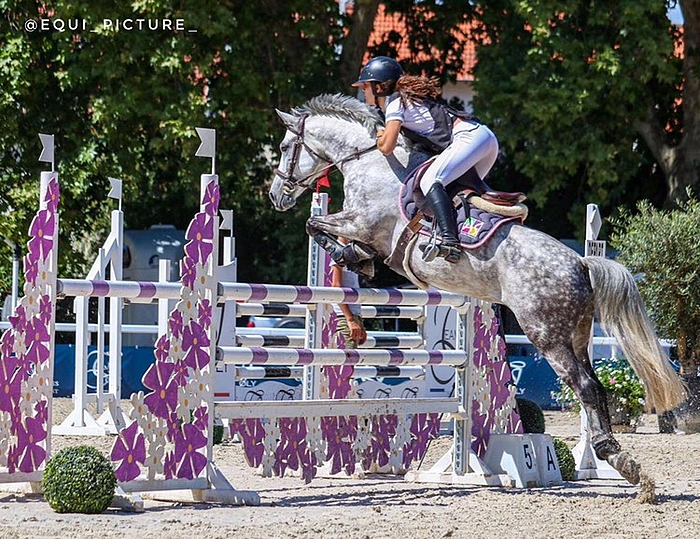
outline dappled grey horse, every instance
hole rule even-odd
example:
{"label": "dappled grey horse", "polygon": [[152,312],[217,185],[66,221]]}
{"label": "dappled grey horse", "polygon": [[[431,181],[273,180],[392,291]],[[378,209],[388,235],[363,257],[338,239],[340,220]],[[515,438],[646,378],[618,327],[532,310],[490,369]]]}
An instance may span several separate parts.
{"label": "dappled grey horse", "polygon": [[[574,390],[587,414],[592,445],[597,457],[608,462],[633,484],[640,482],[640,467],[629,454],[623,452],[612,434],[604,389],[594,373],[587,353],[594,311],[608,332],[616,338],[629,362],[645,385],[647,405],[660,413],[676,406],[684,399],[684,387],[661,349],[631,273],[620,264],[603,258],[583,257],[548,235],[511,221],[498,229],[488,242],[476,249],[466,250],[456,265],[439,258],[425,263],[418,249],[407,249],[400,272],[419,286],[429,285],[509,307],[525,334],[564,382]],[[408,171],[409,149],[402,139],[393,155],[385,156],[376,149],[376,130],[383,124],[376,110],[351,97],[336,95],[320,95],[288,113],[276,111],[288,130],[280,146],[281,157],[269,195],[277,211],[287,211],[331,166],[336,166],[344,177],[344,199],[342,211],[331,215],[310,217],[306,231],[331,251],[336,248],[335,238],[341,236],[356,242],[359,257],[374,255],[388,259],[407,224],[398,206],[400,189]]]}

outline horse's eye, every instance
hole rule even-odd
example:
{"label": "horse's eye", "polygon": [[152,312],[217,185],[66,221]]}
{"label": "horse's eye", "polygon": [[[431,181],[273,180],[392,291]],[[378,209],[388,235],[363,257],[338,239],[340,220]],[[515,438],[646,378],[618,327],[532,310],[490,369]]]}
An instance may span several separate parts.
{"label": "horse's eye", "polygon": [[289,147],[289,146],[285,144],[280,146],[280,150],[282,153],[286,153]]}

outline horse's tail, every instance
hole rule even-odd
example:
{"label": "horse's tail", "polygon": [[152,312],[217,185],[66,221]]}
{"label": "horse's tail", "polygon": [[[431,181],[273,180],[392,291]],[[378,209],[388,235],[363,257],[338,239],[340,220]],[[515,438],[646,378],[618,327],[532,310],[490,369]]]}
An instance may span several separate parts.
{"label": "horse's tail", "polygon": [[681,379],[674,370],[660,345],[652,323],[648,316],[632,274],[622,265],[614,261],[599,257],[586,257],[582,259],[584,266],[588,268],[594,293],[596,310],[604,329],[616,338],[631,366],[644,385],[648,410],[654,408],[658,413],[675,408],[686,399],[686,389]]}

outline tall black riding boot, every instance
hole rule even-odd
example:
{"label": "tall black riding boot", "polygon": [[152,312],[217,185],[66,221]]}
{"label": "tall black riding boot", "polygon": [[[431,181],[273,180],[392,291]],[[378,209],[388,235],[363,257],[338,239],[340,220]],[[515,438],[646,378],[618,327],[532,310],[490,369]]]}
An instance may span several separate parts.
{"label": "tall black riding boot", "polygon": [[[439,182],[434,182],[425,197],[426,202],[432,211],[441,235],[441,243],[436,246],[439,250],[436,255],[445,258],[448,262],[455,263],[459,261],[461,254],[461,250],[456,221],[456,211],[444,185]],[[421,246],[422,250],[426,253],[430,246]]]}

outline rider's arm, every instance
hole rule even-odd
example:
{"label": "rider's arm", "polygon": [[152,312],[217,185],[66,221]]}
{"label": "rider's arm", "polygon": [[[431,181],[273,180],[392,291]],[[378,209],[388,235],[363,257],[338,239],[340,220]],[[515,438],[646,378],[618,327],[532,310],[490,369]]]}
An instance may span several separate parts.
{"label": "rider's arm", "polygon": [[377,137],[377,147],[384,155],[388,155],[392,153],[396,147],[402,123],[397,120],[392,120],[387,122],[384,130],[378,130]]}
{"label": "rider's arm", "polygon": [[[343,287],[342,276],[342,268],[336,264],[331,264],[331,287]],[[340,303],[338,305],[340,309],[343,314],[348,320],[352,320],[352,313],[349,308],[347,304]]]}
{"label": "rider's arm", "polygon": [[[363,326],[357,322],[348,304],[340,303],[339,308],[347,322],[350,333],[350,338],[356,341],[360,344],[364,344],[367,337],[366,331]],[[335,264],[331,264],[331,286],[336,287],[343,287],[343,278],[342,280],[343,268]]]}

